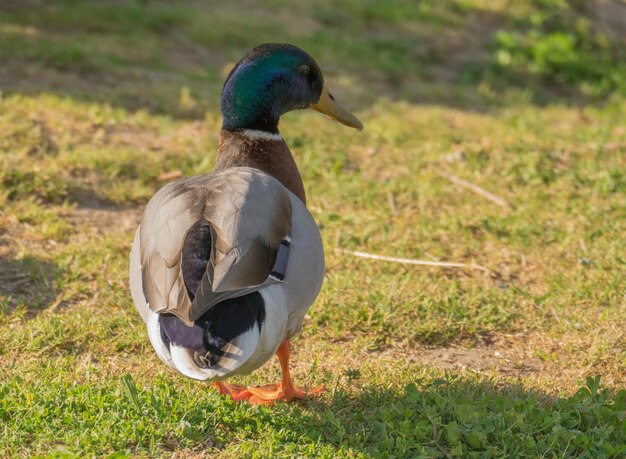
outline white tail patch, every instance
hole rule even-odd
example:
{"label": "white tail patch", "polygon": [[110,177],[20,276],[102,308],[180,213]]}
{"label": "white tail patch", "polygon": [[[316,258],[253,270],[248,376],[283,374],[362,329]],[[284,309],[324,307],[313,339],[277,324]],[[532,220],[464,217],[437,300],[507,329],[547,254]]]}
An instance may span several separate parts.
{"label": "white tail patch", "polygon": [[[182,374],[190,378],[198,380],[221,379],[229,375],[234,372],[246,362],[253,354],[257,348],[260,333],[258,325],[255,323],[254,327],[248,331],[238,336],[222,348],[224,355],[218,359],[214,368],[203,368],[199,366],[194,357],[196,351],[181,346],[170,343],[170,349],[167,355],[171,354],[171,366]],[[155,350],[159,353],[155,345]]]}
{"label": "white tail patch", "polygon": [[170,353],[162,339],[161,335],[161,331],[158,314],[154,312],[148,307],[146,310],[147,314],[146,319],[146,324],[150,341],[158,356],[167,366],[175,370],[176,367],[172,360]]}
{"label": "white tail patch", "polygon": [[220,376],[216,371],[207,369],[200,368],[196,363],[194,359],[194,351],[190,349],[171,343],[170,346],[170,350],[172,358],[177,370],[184,375],[190,378],[200,380],[206,380],[210,378],[215,378]]}

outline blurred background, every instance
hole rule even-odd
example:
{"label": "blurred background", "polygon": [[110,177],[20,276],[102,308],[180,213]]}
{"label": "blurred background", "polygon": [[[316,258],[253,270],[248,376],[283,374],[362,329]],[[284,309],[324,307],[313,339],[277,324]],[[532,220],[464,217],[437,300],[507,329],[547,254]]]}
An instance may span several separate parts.
{"label": "blurred background", "polygon": [[[626,366],[626,4],[624,0],[268,0],[264,1],[0,0],[0,457],[325,457],[623,457],[625,453]],[[329,389],[319,401],[263,409],[233,404],[202,385],[173,373],[156,358],[127,289],[128,252],[144,206],[157,189],[176,177],[212,171],[221,125],[219,98],[225,75],[247,50],[264,42],[287,42],[300,46],[318,61],[334,94],[366,124],[362,133],[347,129],[309,110],[285,114],[280,127],[302,173],[309,207],[319,225],[326,250],[326,282],[294,345],[293,374],[298,384]],[[353,257],[350,251],[469,265],[461,268],[421,267]],[[280,377],[275,361],[234,383],[263,385]]]}
{"label": "blurred background", "polygon": [[479,110],[514,102],[585,104],[602,102],[614,94],[626,94],[626,4],[621,0],[420,0],[398,0],[383,2],[370,0],[252,1],[157,1],[3,0],[0,6],[0,84],[5,91],[47,91],[114,103],[129,109],[143,108],[188,117],[201,117],[207,108],[216,106],[225,73],[246,50],[262,42],[287,41],[308,50],[322,65],[328,79],[352,100],[366,106],[381,98],[448,105]]}

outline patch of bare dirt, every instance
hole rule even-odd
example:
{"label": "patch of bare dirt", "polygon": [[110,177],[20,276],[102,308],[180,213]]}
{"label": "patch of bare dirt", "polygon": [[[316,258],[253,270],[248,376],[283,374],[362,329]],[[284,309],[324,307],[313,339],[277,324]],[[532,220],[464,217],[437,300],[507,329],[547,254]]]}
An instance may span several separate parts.
{"label": "patch of bare dirt", "polygon": [[0,87],[14,91],[36,92],[46,90],[51,91],[68,89],[86,93],[94,91],[113,90],[119,81],[113,75],[101,74],[87,74],[58,69],[39,63],[26,62],[16,59],[6,59],[0,67]]}
{"label": "patch of bare dirt", "polygon": [[545,371],[546,363],[536,355],[536,340],[539,338],[521,335],[502,335],[496,336],[487,344],[483,344],[472,347],[466,347],[459,345],[453,345],[441,347],[417,349],[394,349],[383,351],[383,355],[390,354],[399,359],[402,353],[406,361],[413,363],[419,363],[445,370],[470,370],[482,373],[487,373],[516,378],[525,377]]}
{"label": "patch of bare dirt", "polygon": [[489,59],[489,52],[488,45],[497,31],[506,19],[494,11],[470,12],[465,19],[461,27],[450,30],[440,31],[442,30],[433,31],[424,37],[428,52],[439,57],[426,70],[433,80],[452,82],[457,81],[460,72],[468,65],[477,66],[483,65]]}
{"label": "patch of bare dirt", "polygon": [[501,349],[490,347],[467,348],[457,347],[446,347],[448,348],[427,349],[421,352],[418,359],[411,359],[446,370],[470,369],[481,372],[494,371],[502,375],[518,377],[541,371],[544,366],[541,360],[526,354],[517,349]]}
{"label": "patch of bare dirt", "polygon": [[453,371],[470,370],[484,375],[520,379],[543,386],[548,385],[556,390],[570,391],[579,387],[587,376],[602,375],[604,385],[608,387],[622,388],[626,387],[626,369],[619,366],[619,354],[624,348],[626,341],[626,334],[617,329],[605,331],[614,337],[611,345],[600,339],[596,343],[596,337],[585,334],[570,333],[560,337],[552,336],[542,332],[533,332],[495,335],[488,344],[482,344],[475,347],[452,346],[420,349],[391,349],[381,353],[382,357],[388,356],[394,359],[404,359],[409,362],[422,364],[440,369]]}
{"label": "patch of bare dirt", "polygon": [[600,30],[601,30],[613,39],[626,41],[626,1],[622,0],[587,0],[584,4],[585,9],[594,19]]}
{"label": "patch of bare dirt", "polygon": [[78,207],[64,217],[70,224],[78,226],[88,226],[98,233],[105,234],[113,232],[130,232],[136,228],[141,218],[143,208],[118,209]]}

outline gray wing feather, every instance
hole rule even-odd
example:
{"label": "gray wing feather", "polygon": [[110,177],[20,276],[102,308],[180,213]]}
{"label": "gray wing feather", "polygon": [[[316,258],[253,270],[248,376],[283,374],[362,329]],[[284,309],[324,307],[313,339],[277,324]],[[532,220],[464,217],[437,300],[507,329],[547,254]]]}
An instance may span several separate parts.
{"label": "gray wing feather", "polygon": [[[189,324],[220,301],[249,293],[272,281],[268,279],[281,242],[291,232],[291,204],[287,190],[275,179],[253,168],[232,168],[220,173],[186,178],[167,185],[156,193],[146,208],[138,233],[141,268],[141,282],[148,305],[154,311],[174,313]],[[182,275],[181,266],[183,244],[188,230],[199,218],[210,222],[212,241],[211,258],[193,303],[189,299]]]}
{"label": "gray wing feather", "polygon": [[131,293],[135,306],[145,323],[147,319],[149,306],[142,285],[142,279],[140,253],[140,238],[139,236],[141,227],[139,226],[136,231],[134,240],[130,255],[129,277]]}

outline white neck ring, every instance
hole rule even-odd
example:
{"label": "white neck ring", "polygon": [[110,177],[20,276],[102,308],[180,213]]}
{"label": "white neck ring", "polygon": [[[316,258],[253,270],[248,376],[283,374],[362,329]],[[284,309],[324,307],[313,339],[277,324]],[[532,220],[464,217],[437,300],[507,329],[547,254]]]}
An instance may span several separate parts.
{"label": "white neck ring", "polygon": [[260,140],[283,141],[283,139],[280,133],[272,133],[259,130],[245,129],[239,132],[243,135],[249,139]]}

